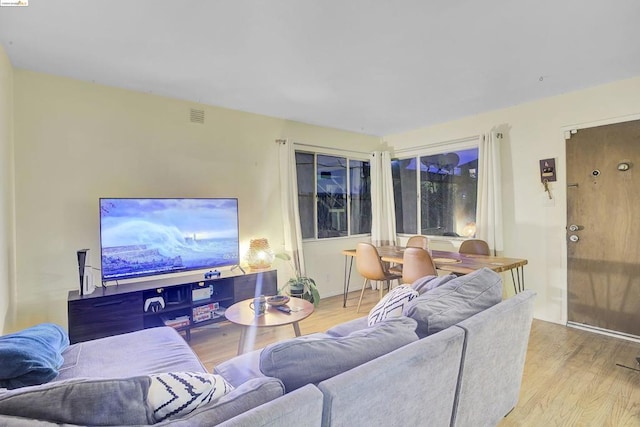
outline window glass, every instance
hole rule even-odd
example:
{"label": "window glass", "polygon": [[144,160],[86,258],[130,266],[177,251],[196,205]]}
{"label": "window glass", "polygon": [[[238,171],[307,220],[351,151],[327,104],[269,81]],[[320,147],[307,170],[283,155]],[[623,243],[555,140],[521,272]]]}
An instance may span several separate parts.
{"label": "window glass", "polygon": [[302,238],[311,238],[315,237],[315,183],[314,175],[315,163],[315,155],[311,153],[295,152],[296,162],[296,168],[298,191],[298,201],[301,226]]}
{"label": "window glass", "polygon": [[[397,229],[398,233],[415,234],[419,228],[420,234],[431,235],[456,236],[471,237],[475,235],[477,188],[478,148],[468,149],[427,155],[409,159],[395,160],[396,165],[393,169]],[[420,200],[419,204],[409,204],[412,196],[414,201]],[[419,179],[419,187],[414,185]],[[412,188],[410,182],[414,183]]]}
{"label": "window glass", "polygon": [[316,174],[317,182],[317,192],[318,238],[347,236],[347,191],[346,158],[324,155],[317,155],[317,170]]}
{"label": "window glass", "polygon": [[341,237],[357,234],[366,234],[371,232],[370,162],[362,160],[352,160],[344,157],[315,153],[296,151],[296,165],[298,189],[298,201],[302,235],[303,239]]}
{"label": "window glass", "polygon": [[350,214],[351,234],[366,234],[371,232],[371,196],[370,185],[371,186],[369,161],[349,160],[350,186]]}
{"label": "window glass", "polygon": [[416,158],[395,160],[391,161],[392,169],[393,186],[395,205],[396,227],[396,233],[417,234],[418,225],[417,224],[417,195]]}

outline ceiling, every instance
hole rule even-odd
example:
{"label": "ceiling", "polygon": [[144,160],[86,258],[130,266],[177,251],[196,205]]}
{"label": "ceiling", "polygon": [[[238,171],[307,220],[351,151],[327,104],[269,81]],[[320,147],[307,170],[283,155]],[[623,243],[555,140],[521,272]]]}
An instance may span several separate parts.
{"label": "ceiling", "polygon": [[626,78],[640,76],[640,0],[587,1],[583,0],[316,0],[29,0],[27,7],[0,7],[0,40],[14,67],[191,101],[373,135],[383,136]]}

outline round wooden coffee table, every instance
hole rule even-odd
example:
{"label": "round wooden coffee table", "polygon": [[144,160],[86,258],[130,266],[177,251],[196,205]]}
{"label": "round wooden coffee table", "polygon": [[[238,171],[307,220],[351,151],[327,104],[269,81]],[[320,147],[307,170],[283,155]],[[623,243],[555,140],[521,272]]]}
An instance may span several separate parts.
{"label": "round wooden coffee table", "polygon": [[267,327],[280,326],[292,324],[296,336],[301,336],[298,322],[306,318],[314,312],[314,305],[308,301],[298,298],[291,298],[286,306],[290,308],[291,312],[287,313],[277,310],[275,307],[268,305],[264,315],[256,316],[249,305],[254,298],[241,301],[227,308],[225,312],[225,317],[231,322],[242,326],[238,349],[238,354],[244,353],[247,349],[247,333],[253,327]]}

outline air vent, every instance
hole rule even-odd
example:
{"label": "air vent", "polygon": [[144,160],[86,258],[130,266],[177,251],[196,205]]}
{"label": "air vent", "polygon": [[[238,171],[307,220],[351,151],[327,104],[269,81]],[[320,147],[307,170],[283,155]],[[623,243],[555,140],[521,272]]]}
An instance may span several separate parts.
{"label": "air vent", "polygon": [[205,114],[204,115],[204,110],[195,109],[191,108],[190,111],[190,120],[193,124],[194,123],[204,124]]}

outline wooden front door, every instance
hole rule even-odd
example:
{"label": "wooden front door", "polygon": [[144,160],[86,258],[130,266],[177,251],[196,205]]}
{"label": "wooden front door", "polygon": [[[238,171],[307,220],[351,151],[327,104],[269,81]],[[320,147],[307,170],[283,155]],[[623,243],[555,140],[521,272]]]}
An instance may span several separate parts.
{"label": "wooden front door", "polygon": [[567,251],[568,283],[568,318],[570,322],[640,337],[640,120],[578,130],[566,143],[567,165]]}

